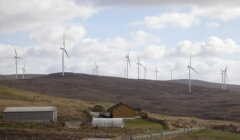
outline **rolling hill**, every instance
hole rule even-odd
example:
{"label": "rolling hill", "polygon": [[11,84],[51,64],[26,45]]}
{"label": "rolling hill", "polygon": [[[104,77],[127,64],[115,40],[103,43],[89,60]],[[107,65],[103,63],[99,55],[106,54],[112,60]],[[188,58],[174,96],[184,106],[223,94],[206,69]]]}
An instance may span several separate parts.
{"label": "rolling hill", "polygon": [[203,86],[192,86],[193,94],[188,94],[188,86],[185,84],[167,81],[139,80],[110,77],[88,75],[84,74],[67,73],[63,78],[60,73],[54,73],[56,74],[44,75],[29,79],[19,80],[1,80],[0,85],[5,85],[16,88],[48,95],[67,98],[79,99],[89,101],[93,101],[110,102],[114,103],[123,102],[136,105],[139,105],[144,109],[148,111],[165,115],[180,116],[191,116],[206,119],[223,120],[240,121],[240,93],[237,91],[230,91],[226,93],[216,88],[212,88]]}
{"label": "rolling hill", "polygon": [[[13,80],[17,77],[15,75],[0,75],[0,80]],[[25,79],[27,79],[34,78],[39,76],[43,76],[43,74],[26,74],[24,75]],[[18,74],[18,79],[23,79],[23,75],[22,74]]]}
{"label": "rolling hill", "polygon": [[[207,88],[221,89],[222,84],[221,83],[217,83],[209,82],[198,80],[191,80],[192,85],[196,86],[209,87]],[[227,87],[227,89],[233,91],[238,91],[236,92],[240,91],[240,86],[238,85],[228,84]],[[168,82],[170,82],[182,84],[188,85],[188,81],[189,83],[188,79],[180,79],[178,80],[173,80]]]}

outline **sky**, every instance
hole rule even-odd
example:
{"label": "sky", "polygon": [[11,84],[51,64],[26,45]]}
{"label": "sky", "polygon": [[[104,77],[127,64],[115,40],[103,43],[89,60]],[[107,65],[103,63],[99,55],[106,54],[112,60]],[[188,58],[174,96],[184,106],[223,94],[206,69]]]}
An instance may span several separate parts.
{"label": "sky", "polygon": [[[129,78],[137,79],[137,58],[139,57],[142,65],[147,68],[146,75],[146,79],[156,80],[156,67],[158,71],[157,79],[161,80],[170,80],[171,76],[171,68],[173,72],[173,79],[188,79],[188,73],[189,57],[192,53],[192,67],[198,71],[199,74],[192,72],[192,78],[195,79],[221,83],[221,69],[228,68],[228,82],[232,84],[240,84],[240,39],[239,41],[240,30],[239,26],[240,20],[240,4],[239,0],[172,0],[123,0],[119,1],[113,0],[40,0],[2,0],[0,8],[0,74],[14,74],[15,70],[14,47],[21,59],[19,59],[18,72],[22,74],[22,68],[25,64],[27,74],[45,74],[61,72],[62,65],[62,53],[60,49],[63,45],[63,35],[65,33],[66,49],[70,57],[65,57],[65,71],[77,73],[93,74],[93,70],[95,61],[99,67],[98,72],[99,75],[107,76],[126,77],[126,61],[125,57],[129,52],[130,56],[131,66],[129,69]],[[144,74],[143,66],[140,69],[140,78],[143,78]]]}

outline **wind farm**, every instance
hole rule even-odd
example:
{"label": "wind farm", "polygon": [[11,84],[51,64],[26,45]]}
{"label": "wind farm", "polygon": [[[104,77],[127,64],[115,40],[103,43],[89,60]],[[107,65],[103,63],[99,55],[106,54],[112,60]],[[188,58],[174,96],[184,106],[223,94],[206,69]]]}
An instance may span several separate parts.
{"label": "wind farm", "polygon": [[0,98],[0,140],[118,140],[234,140],[240,140],[240,52],[239,27],[240,17],[240,3],[234,0],[204,1],[176,0],[169,1],[157,0],[132,0],[128,1],[100,0],[87,1],[83,0],[20,1],[12,0],[0,3]]}

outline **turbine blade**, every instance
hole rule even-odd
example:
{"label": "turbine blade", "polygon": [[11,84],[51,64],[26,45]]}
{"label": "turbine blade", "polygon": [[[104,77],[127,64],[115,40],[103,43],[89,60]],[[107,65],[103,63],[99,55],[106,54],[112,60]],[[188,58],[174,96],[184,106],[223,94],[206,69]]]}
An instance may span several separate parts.
{"label": "turbine blade", "polygon": [[15,48],[14,49],[16,57],[17,56],[17,52]]}
{"label": "turbine blade", "polygon": [[65,50],[65,34],[63,34],[63,44]]}
{"label": "turbine blade", "polygon": [[193,67],[190,67],[192,70],[199,74]]}
{"label": "turbine blade", "polygon": [[226,65],[225,72],[227,72],[228,65],[227,67]]}
{"label": "turbine blade", "polygon": [[66,50],[64,48],[65,53],[69,59],[69,56]]}
{"label": "turbine blade", "polygon": [[128,62],[131,68],[131,63],[129,58],[128,57]]}
{"label": "turbine blade", "polygon": [[226,72],[226,80],[228,83],[228,77]]}
{"label": "turbine blade", "polygon": [[191,52],[190,54],[190,68],[191,66]]}

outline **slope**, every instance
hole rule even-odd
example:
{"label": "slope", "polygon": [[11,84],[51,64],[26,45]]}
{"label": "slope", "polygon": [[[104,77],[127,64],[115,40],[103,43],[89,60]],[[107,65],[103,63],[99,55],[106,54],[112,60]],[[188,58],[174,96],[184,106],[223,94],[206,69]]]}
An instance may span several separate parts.
{"label": "slope", "polygon": [[[217,89],[221,89],[222,85],[223,84],[217,83],[209,82],[198,80],[191,80],[192,85],[197,86],[201,86],[211,88]],[[240,86],[238,85],[227,84],[227,89],[229,90],[236,91],[240,91]],[[178,84],[183,84],[187,85],[189,81],[186,79],[181,79],[177,80],[173,80],[168,82],[180,83]]]}
{"label": "slope", "polygon": [[0,84],[11,86],[17,88],[49,95],[53,96],[78,99],[90,101],[113,102],[111,103],[125,102],[130,104],[139,105],[145,110],[165,115],[178,116],[185,116],[196,117],[206,119],[240,121],[240,95],[237,91],[232,91],[225,93],[217,89],[200,86],[192,86],[193,92],[192,94],[188,94],[188,85],[162,81],[142,80],[124,79],[120,78],[97,76],[71,73],[67,73],[63,78],[59,72],[55,74],[52,74],[24,80],[6,80],[0,81]]}

